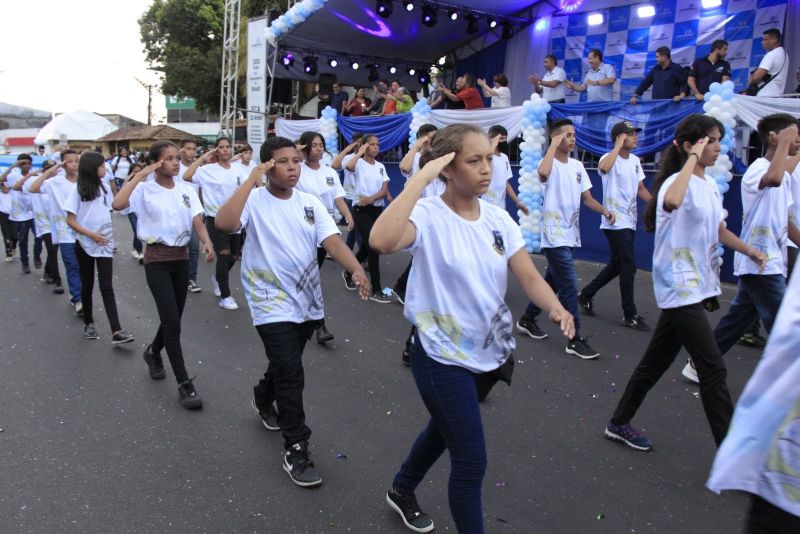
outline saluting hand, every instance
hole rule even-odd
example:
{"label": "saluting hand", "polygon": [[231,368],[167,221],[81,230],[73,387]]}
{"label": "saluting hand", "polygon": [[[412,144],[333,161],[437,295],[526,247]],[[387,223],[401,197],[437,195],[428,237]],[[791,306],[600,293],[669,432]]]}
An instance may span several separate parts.
{"label": "saluting hand", "polygon": [[424,180],[426,184],[431,184],[436,179],[437,179],[443,169],[452,162],[455,156],[455,152],[451,152],[429,162],[415,175],[420,179]]}

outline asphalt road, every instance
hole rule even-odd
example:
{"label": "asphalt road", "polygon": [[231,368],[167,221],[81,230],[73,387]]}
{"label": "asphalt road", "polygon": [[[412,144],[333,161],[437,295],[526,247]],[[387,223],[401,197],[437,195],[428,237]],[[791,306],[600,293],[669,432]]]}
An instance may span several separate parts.
{"label": "asphalt road", "polygon": [[[221,310],[210,290],[211,266],[201,265],[201,294],[190,294],[183,320],[183,345],[190,374],[198,374],[197,388],[206,405],[194,414],[181,408],[171,370],[164,381],[150,381],[141,353],[157,328],[157,314],[141,268],[129,255],[130,226],[122,216],[114,216],[120,250],[115,259],[115,288],[122,326],[136,334],[136,343],[113,349],[99,291],[94,295],[100,341],[83,340],[81,321],[72,314],[66,295],[57,296],[40,280],[41,270],[24,276],[17,263],[1,264],[2,302],[0,314],[0,533],[119,532],[173,533],[408,533],[384,501],[385,490],[427,416],[408,370],[399,359],[408,330],[399,304],[364,303],[343,288],[338,265],[327,261],[322,271],[327,323],[337,339],[326,348],[310,343],[305,352],[307,421],[313,432],[310,452],[325,481],[319,490],[296,488],[281,469],[282,437],[263,428],[249,404],[253,385],[266,368],[266,357],[250,318],[237,275],[231,280],[239,311]],[[603,355],[595,362],[567,356],[553,326],[545,325],[552,338],[540,342],[519,336],[513,387],[498,385],[482,408],[490,460],[483,491],[486,532],[519,533],[740,532],[747,500],[737,495],[716,496],[704,487],[715,450],[696,389],[679,376],[684,360],[679,359],[650,394],[634,422],[655,443],[653,452],[642,453],[603,439],[603,428],[650,336],[621,327],[618,285],[606,287],[597,297],[598,317],[584,319],[583,332]],[[447,504],[448,457],[438,461],[416,495],[436,523],[438,532],[455,532]],[[726,358],[732,394],[738,397],[761,352],[736,346]],[[637,300],[641,313],[654,325],[658,316],[648,272],[637,276]],[[383,283],[390,285],[406,265],[407,255],[382,257]],[[510,283],[507,300],[517,319],[526,302],[514,280]],[[578,265],[583,284],[601,268],[596,264]],[[724,287],[722,312],[733,295],[733,287]]]}

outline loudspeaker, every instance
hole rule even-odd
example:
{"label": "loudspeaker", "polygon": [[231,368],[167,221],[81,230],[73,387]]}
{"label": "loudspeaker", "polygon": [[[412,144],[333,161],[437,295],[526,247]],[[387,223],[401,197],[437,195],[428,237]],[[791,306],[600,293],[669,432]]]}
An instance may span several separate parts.
{"label": "loudspeaker", "polygon": [[278,78],[273,78],[273,90],[272,99],[273,103],[288,104],[292,104],[292,81],[288,79]]}

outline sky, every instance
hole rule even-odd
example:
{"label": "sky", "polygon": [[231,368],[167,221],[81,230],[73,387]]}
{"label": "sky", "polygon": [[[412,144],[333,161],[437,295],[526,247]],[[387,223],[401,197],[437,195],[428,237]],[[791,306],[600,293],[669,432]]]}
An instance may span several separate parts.
{"label": "sky", "polygon": [[166,118],[164,97],[158,89],[160,85],[158,73],[148,70],[139,34],[138,20],[153,0],[8,0],[3,2],[3,22],[0,28],[0,102],[60,113],[82,109],[99,113],[118,113],[146,123],[147,91],[135,79],[158,86],[153,91],[153,125]]}

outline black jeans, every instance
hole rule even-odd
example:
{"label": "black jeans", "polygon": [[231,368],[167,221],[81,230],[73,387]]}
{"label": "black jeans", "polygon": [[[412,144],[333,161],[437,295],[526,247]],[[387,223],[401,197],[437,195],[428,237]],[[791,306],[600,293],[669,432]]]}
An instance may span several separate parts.
{"label": "black jeans", "polygon": [[302,354],[306,343],[318,325],[316,320],[302,323],[282,322],[257,325],[256,329],[263,343],[269,364],[264,376],[253,389],[256,406],[260,409],[275,402],[277,406],[278,420],[284,439],[284,446],[287,450],[295,443],[308,442],[312,432],[306,425],[303,405],[304,371],[302,361]]}
{"label": "black jeans", "polygon": [[34,235],[33,255],[36,262],[39,262],[42,250],[42,239],[35,236],[35,230],[34,219],[13,222],[17,233],[17,237],[20,250],[20,259],[23,266],[29,266],[28,243],[28,239],[29,233]]}
{"label": "black jeans", "polygon": [[61,283],[61,279],[58,266],[58,245],[54,245],[52,242],[52,237],[50,233],[42,235],[42,240],[45,246],[46,252],[46,259],[44,269],[44,273],[52,279],[54,283],[59,284]]}
{"label": "black jeans", "polygon": [[394,289],[404,294],[407,288],[408,277],[409,277],[411,267],[413,262],[413,258],[409,262],[405,269],[396,282],[394,286]]}
{"label": "black jeans", "polygon": [[362,238],[362,242],[358,252],[355,257],[360,263],[367,259],[371,282],[373,291],[382,291],[380,276],[379,259],[379,254],[369,246],[369,239],[373,225],[380,215],[382,211],[381,207],[369,205],[370,206],[358,206],[354,207],[354,221],[357,229]]}
{"label": "black jeans", "polygon": [[733,405],[726,383],[726,368],[703,307],[698,304],[663,310],[646,351],[633,373],[611,420],[615,424],[626,424],[632,419],[649,391],[673,362],[682,347],[686,348],[694,363],[699,377],[701,401],[715,441],[718,447],[727,433],[733,411]]}
{"label": "black jeans", "polygon": [[[215,270],[215,277],[221,293],[220,298],[225,298],[230,297],[229,273],[234,266],[237,259],[241,257],[242,246],[244,235],[244,231],[239,234],[228,234],[217,229],[215,225],[215,217],[207,216],[205,220],[205,225],[217,255]],[[223,255],[222,252],[228,252]]]}
{"label": "black jeans", "polygon": [[156,353],[165,348],[178,385],[185,382],[189,377],[185,367],[180,340],[181,328],[181,319],[186,300],[188,288],[188,260],[179,260],[164,262],[150,262],[145,264],[145,274],[148,286],[155,300],[160,322],[159,328],[151,345],[151,350]]}
{"label": "black jeans", "polygon": [[17,236],[16,229],[13,222],[9,220],[9,215],[6,213],[0,212],[0,230],[4,239],[6,256],[10,258],[17,245]]}
{"label": "black jeans", "polygon": [[776,506],[757,495],[751,494],[751,503],[748,511],[745,529],[745,534],[774,534],[795,533],[800,532],[800,517],[791,514]]}
{"label": "black jeans", "polygon": [[76,241],[75,251],[79,266],[81,283],[81,300],[83,307],[84,324],[88,325],[94,322],[92,309],[95,263],[97,268],[99,287],[110,325],[112,334],[121,330],[112,282],[113,274],[113,258],[107,257],[93,257],[87,254]]}
{"label": "black jeans", "polygon": [[622,306],[625,319],[631,319],[637,316],[637,311],[634,299],[634,281],[637,269],[636,267],[634,247],[635,231],[631,229],[624,229],[614,230],[604,229],[603,231],[609,243],[611,258],[606,266],[581,292],[584,298],[592,299],[597,292],[619,275],[620,290],[622,301]]}

